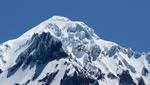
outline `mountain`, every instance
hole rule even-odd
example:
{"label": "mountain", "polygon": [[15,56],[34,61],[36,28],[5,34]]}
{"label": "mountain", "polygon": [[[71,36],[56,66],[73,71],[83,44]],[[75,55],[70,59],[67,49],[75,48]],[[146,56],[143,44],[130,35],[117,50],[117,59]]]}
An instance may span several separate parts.
{"label": "mountain", "polygon": [[141,53],[133,51],[131,48],[126,48],[119,45],[110,41],[104,40],[95,34],[93,29],[88,26],[82,22],[78,21],[72,21],[66,17],[58,16],[53,16],[53,17],[43,22],[37,26],[28,31],[16,39],[10,40],[1,44],[0,45],[0,85],[150,85],[150,53]]}

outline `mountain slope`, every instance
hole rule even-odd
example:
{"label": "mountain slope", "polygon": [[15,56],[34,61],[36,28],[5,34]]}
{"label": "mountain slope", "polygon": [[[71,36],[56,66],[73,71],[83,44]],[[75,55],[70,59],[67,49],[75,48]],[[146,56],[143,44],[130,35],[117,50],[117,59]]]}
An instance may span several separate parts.
{"label": "mountain slope", "polygon": [[125,48],[115,43],[108,41],[106,41],[97,36],[92,29],[82,22],[78,21],[72,21],[65,17],[57,16],[53,16],[53,17],[43,22],[25,33],[18,38],[13,40],[10,40],[0,45],[0,85],[42,85],[112,85],[112,83],[115,85],[150,85],[150,53],[138,53],[129,48]]}

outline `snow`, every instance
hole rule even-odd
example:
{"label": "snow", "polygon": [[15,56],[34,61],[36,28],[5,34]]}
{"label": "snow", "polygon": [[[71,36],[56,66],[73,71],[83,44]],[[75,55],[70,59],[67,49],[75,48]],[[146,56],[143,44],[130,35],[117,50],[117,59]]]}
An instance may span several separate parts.
{"label": "snow", "polygon": [[[30,45],[30,41],[34,33],[42,34],[44,32],[50,32],[51,35],[61,41],[62,43],[63,48],[68,55],[69,55],[68,58],[57,60],[50,61],[43,70],[42,72],[36,80],[29,82],[29,85],[40,85],[42,84],[37,81],[41,79],[46,76],[47,73],[52,73],[57,71],[58,70],[59,71],[52,81],[51,85],[60,85],[60,81],[64,76],[66,70],[70,69],[70,70],[67,75],[68,75],[72,76],[75,71],[75,67],[76,67],[81,70],[79,71],[85,70],[83,67],[87,68],[86,73],[87,71],[88,76],[92,77],[92,78],[96,79],[96,78],[95,74],[98,73],[97,69],[98,69],[102,70],[100,71],[105,74],[104,79],[98,80],[99,84],[104,85],[111,85],[112,83],[115,85],[119,85],[119,78],[115,79],[111,79],[107,77],[108,73],[112,73],[116,76],[118,75],[116,74],[121,74],[123,70],[129,70],[131,76],[135,83],[138,84],[137,78],[138,78],[142,77],[144,80],[146,85],[150,84],[150,74],[149,72],[147,76],[143,76],[141,73],[143,67],[146,67],[150,73],[150,64],[147,62],[150,61],[147,57],[148,53],[144,53],[138,58],[133,57],[135,56],[128,56],[133,53],[128,49],[124,48],[113,42],[104,40],[95,34],[93,29],[89,27],[84,23],[80,21],[72,21],[68,18],[60,16],[53,16],[53,17],[41,23],[37,26],[28,31],[19,37],[19,38],[7,41],[2,44],[0,44],[0,68],[4,71],[0,76],[0,84],[2,85],[6,85],[5,83],[7,82],[7,85],[13,85],[11,84],[17,83],[17,82],[22,84],[26,83],[29,79],[32,79],[33,75],[35,72],[35,67],[31,69],[29,68],[23,71],[20,67],[17,71],[12,77],[8,78],[7,77],[7,72],[8,68],[9,68],[16,64],[16,58],[17,60],[19,54],[25,51]],[[116,52],[115,50],[114,53],[111,57],[106,53],[110,53],[109,52],[113,46],[118,47],[119,47]],[[71,65],[64,65],[65,62],[69,63]],[[35,51],[33,50],[30,55],[32,55]],[[119,62],[123,64],[119,66]],[[6,62],[5,64],[3,61],[4,59]],[[135,72],[133,72],[133,69],[135,69]],[[93,74],[89,73],[91,72],[95,73]],[[54,66],[58,65],[57,68]],[[133,54],[135,53],[134,51]]]}

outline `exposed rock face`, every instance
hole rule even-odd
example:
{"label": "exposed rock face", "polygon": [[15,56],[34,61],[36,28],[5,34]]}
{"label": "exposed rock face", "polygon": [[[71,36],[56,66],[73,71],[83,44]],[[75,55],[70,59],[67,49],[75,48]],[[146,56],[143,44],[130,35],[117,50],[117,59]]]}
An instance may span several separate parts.
{"label": "exposed rock face", "polygon": [[142,70],[142,73],[141,74],[145,76],[147,76],[149,72],[147,68],[144,67]]}
{"label": "exposed rock face", "polygon": [[142,77],[138,79],[138,85],[146,85]]}
{"label": "exposed rock face", "polygon": [[133,80],[129,72],[130,71],[123,71],[122,74],[118,74],[118,76],[120,79],[119,83],[121,84],[119,85],[136,85],[136,84]]}
{"label": "exposed rock face", "polygon": [[0,74],[3,72],[1,68],[0,70]]}
{"label": "exposed rock face", "polygon": [[107,55],[109,55],[109,57],[111,57],[115,55],[117,51],[118,53],[119,49],[118,48],[120,47],[116,46],[112,46],[108,52]]}
{"label": "exposed rock face", "polygon": [[[9,68],[7,76],[8,78],[10,77],[20,68],[24,70],[28,67],[30,66],[30,68],[34,67],[35,64],[36,68],[35,73],[32,79],[28,80],[25,84],[27,84],[31,81],[35,80],[41,73],[47,64],[49,62],[54,60],[58,60],[62,58],[67,58],[68,56],[64,51],[62,47],[62,43],[57,39],[53,37],[52,37],[50,33],[45,33],[45,32],[41,34],[34,34],[30,42],[30,47],[20,54],[17,60],[16,59],[16,63],[13,67]],[[99,85],[98,81],[97,80],[85,75],[84,73],[78,73],[81,71],[76,72],[76,70],[73,75],[74,76],[68,76],[66,72],[63,78],[60,83],[60,85],[91,85],[89,84],[95,85]],[[50,85],[52,82],[54,78],[58,73],[60,71],[56,71],[56,72],[49,74],[48,72],[47,75],[45,77],[37,81],[43,83],[43,85]],[[98,73],[97,74],[96,76],[100,78],[102,74]],[[96,70],[97,68],[93,66],[93,67],[92,68],[90,64],[89,67],[94,69]],[[92,71],[95,72],[91,69],[89,69],[87,68],[88,71],[92,73]],[[97,49],[93,49],[95,50],[99,49],[98,47]],[[101,72],[100,69],[98,72]],[[18,84],[19,85],[19,83],[16,83],[16,85]],[[96,50],[95,52],[97,52]],[[93,55],[95,55],[94,53]]]}
{"label": "exposed rock face", "polygon": [[77,72],[76,72],[72,75],[74,76],[67,76],[67,73],[66,73],[61,81],[61,84],[59,85],[99,85],[98,81],[94,79],[87,77],[81,73],[81,74]]}
{"label": "exposed rock face", "polygon": [[47,75],[42,79],[38,81],[40,82],[44,82],[44,85],[50,85],[53,80],[57,74],[58,72],[57,70],[56,72],[49,74],[48,72]]}
{"label": "exposed rock face", "polygon": [[[7,77],[9,77],[17,71],[17,69],[19,69],[22,65],[22,69],[26,69],[29,65],[31,69],[35,64],[37,66],[37,74],[34,75],[37,76],[32,79],[35,79],[43,69],[46,64],[51,61],[57,59],[55,60],[62,58],[66,58],[68,56],[64,51],[62,48],[62,43],[57,39],[53,37],[52,37],[50,33],[45,33],[45,32],[40,35],[38,34],[34,34],[31,40],[31,44],[30,47],[20,54],[17,60],[16,59],[16,63],[13,67],[9,68]],[[40,69],[38,69],[39,66]]]}

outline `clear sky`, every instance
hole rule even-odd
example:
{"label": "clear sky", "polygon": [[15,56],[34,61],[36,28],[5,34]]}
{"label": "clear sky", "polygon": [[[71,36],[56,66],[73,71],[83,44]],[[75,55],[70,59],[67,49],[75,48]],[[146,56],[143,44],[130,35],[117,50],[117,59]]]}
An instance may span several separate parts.
{"label": "clear sky", "polygon": [[84,22],[91,27],[94,28],[95,31],[101,38],[115,42],[125,47],[130,47],[137,51],[146,51],[146,52],[150,51],[150,0],[0,0],[0,43],[1,43],[10,39],[15,38],[16,38],[31,28],[37,25],[41,22],[49,18],[54,15],[58,15],[65,16],[73,20],[80,20]]}

